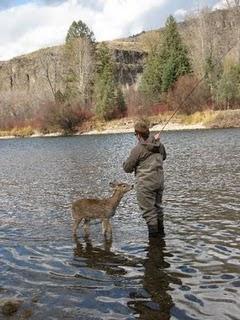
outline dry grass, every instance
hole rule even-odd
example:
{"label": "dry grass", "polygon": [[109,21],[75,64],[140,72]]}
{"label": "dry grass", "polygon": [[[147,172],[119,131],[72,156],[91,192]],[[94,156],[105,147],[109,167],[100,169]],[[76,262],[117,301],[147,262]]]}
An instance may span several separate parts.
{"label": "dry grass", "polygon": [[[209,110],[202,112],[197,112],[191,115],[177,114],[171,119],[170,124],[189,125],[195,125],[200,124],[208,128],[225,128],[240,127],[240,109],[235,110],[215,111]],[[131,129],[132,130],[135,122],[140,118],[138,117],[129,117],[108,121],[100,121],[96,118],[93,117],[92,119],[84,122],[78,129],[79,132],[86,132],[94,130],[101,132],[105,130],[127,131]],[[15,137],[26,137],[30,136],[34,134],[34,129],[30,126],[20,128],[16,128],[8,131],[0,131],[0,137],[14,136]],[[147,117],[151,127],[155,125],[163,125],[168,122],[173,113],[169,112],[165,112],[154,116]]]}
{"label": "dry grass", "polygon": [[15,137],[26,137],[30,136],[34,134],[34,131],[32,127],[30,126],[26,126],[28,127],[17,128],[11,129],[13,130],[8,130],[0,131],[0,137],[14,136]]}
{"label": "dry grass", "polygon": [[215,112],[217,111],[208,110],[207,111],[197,112],[194,113],[190,115],[185,115],[183,114],[179,116],[180,120],[180,122],[187,125],[198,124],[204,124],[204,125],[211,121],[215,119],[217,113]]}
{"label": "dry grass", "polygon": [[230,110],[218,111],[213,119],[210,119],[210,120],[206,122],[206,126],[210,128],[239,128],[240,126],[240,109],[236,109],[238,110]]}
{"label": "dry grass", "polygon": [[[240,109],[236,110],[232,110],[218,111],[208,110],[200,112],[196,112],[191,115],[181,114],[177,114],[171,119],[170,123],[173,123],[187,125],[202,125],[208,128],[219,128],[236,127],[240,127]],[[139,118],[135,117],[125,118],[105,122],[101,122],[95,123],[95,127],[98,131],[102,131],[106,129],[129,129],[133,128],[134,124]],[[147,117],[151,127],[152,126],[166,123],[171,117],[173,113],[171,112],[165,112],[160,114],[152,116]]]}

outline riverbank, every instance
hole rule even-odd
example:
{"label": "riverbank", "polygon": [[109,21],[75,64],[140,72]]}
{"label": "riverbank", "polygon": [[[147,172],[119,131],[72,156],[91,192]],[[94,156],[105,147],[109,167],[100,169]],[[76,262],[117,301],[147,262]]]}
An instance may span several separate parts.
{"label": "riverbank", "polygon": [[[240,109],[235,110],[211,111],[197,112],[191,115],[187,115],[179,114],[174,116],[174,121],[168,122],[171,116],[171,113],[166,113],[154,116],[148,117],[149,122],[151,127],[150,131],[161,131],[164,127],[164,131],[189,130],[219,128],[240,128]],[[83,123],[81,127],[77,128],[76,132],[71,134],[70,135],[86,135],[105,134],[130,133],[134,131],[134,124],[137,120],[136,116],[135,118],[124,118],[105,122],[96,120],[91,120]],[[23,128],[17,129],[16,128],[10,131],[0,131],[0,139],[7,139],[21,137],[53,137],[69,135],[60,130],[56,132],[43,133],[28,126]]]}
{"label": "riverbank", "polygon": [[[134,133],[134,120],[128,120],[124,122],[115,121],[114,123],[110,123],[102,124],[101,128],[92,129],[84,131],[80,130],[80,131],[73,134],[73,136],[86,135],[110,134],[127,133]],[[164,130],[165,131],[187,130],[204,129],[208,129],[202,123],[197,124],[190,124],[188,125],[176,123],[168,123]],[[51,137],[66,136],[66,134],[62,132],[59,132],[44,134],[40,132],[36,131],[30,135],[10,135],[8,134],[4,135],[0,135],[0,139],[8,139],[15,138],[32,137],[30,138],[39,137]],[[151,127],[150,131],[161,131],[163,127],[163,124],[156,124]]]}
{"label": "riverbank", "polygon": [[[100,130],[99,129],[95,129],[81,133],[83,135],[105,134],[129,133],[133,133],[134,131],[134,120],[128,120],[124,123],[120,123],[118,122],[106,124],[105,127]],[[176,123],[171,122],[171,123],[166,124],[168,125],[164,128],[164,131],[187,130],[202,129],[206,129],[206,127],[202,124],[201,123],[197,124],[190,124],[188,125]],[[165,124],[154,124],[150,129],[150,131],[161,131],[164,125]]]}

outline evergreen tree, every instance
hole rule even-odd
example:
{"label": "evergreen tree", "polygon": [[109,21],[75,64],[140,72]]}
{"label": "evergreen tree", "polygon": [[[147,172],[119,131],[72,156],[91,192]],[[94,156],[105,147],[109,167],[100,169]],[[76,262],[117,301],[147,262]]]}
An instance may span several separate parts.
{"label": "evergreen tree", "polygon": [[95,96],[96,104],[95,102],[96,110],[96,114],[99,118],[107,120],[111,119],[116,112],[122,113],[125,109],[125,103],[121,89],[117,85],[115,77],[115,68],[110,51],[105,44],[101,44],[97,51],[97,63],[95,85]]}
{"label": "evergreen tree", "polygon": [[240,100],[240,64],[235,64],[228,66],[228,68],[224,70],[222,76],[218,82],[217,81],[216,96],[217,102],[222,104],[226,107],[224,108],[229,108],[239,104]]}
{"label": "evergreen tree", "polygon": [[187,48],[185,46],[182,42],[180,35],[177,29],[177,25],[176,21],[173,16],[169,16],[166,22],[164,31],[163,32],[163,40],[160,52],[160,62],[162,66],[162,83],[161,88],[162,92],[166,92],[180,76],[182,76],[191,72],[191,67],[190,62],[188,56]]}
{"label": "evergreen tree", "polygon": [[127,108],[124,97],[122,90],[121,89],[119,85],[116,90],[116,100],[117,112],[119,115],[123,115],[127,110]]}
{"label": "evergreen tree", "polygon": [[77,38],[87,38],[90,42],[94,42],[95,41],[94,36],[94,34],[89,28],[83,21],[79,20],[78,22],[74,21],[73,22],[70,27],[69,29],[65,40],[66,42],[67,43]]}
{"label": "evergreen tree", "polygon": [[182,42],[180,35],[177,29],[177,24],[174,18],[171,15],[166,22],[165,28],[162,35],[161,42],[157,44],[152,52],[150,53],[145,66],[139,89],[145,96],[149,102],[159,101],[162,93],[167,91],[180,76],[191,72],[191,68],[186,48]]}
{"label": "evergreen tree", "polygon": [[161,66],[159,52],[155,51],[156,52],[151,52],[148,57],[146,65],[145,64],[144,70],[140,84],[139,91],[143,93],[146,98],[148,102],[152,103],[160,100],[161,90],[162,81],[161,76]]}

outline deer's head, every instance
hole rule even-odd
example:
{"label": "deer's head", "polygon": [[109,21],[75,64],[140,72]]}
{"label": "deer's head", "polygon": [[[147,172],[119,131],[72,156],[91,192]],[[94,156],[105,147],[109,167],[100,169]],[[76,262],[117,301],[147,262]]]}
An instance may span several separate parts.
{"label": "deer's head", "polygon": [[118,191],[123,194],[128,192],[133,189],[134,185],[128,185],[130,184],[115,181],[109,183],[110,187],[111,187],[115,190],[113,191]]}

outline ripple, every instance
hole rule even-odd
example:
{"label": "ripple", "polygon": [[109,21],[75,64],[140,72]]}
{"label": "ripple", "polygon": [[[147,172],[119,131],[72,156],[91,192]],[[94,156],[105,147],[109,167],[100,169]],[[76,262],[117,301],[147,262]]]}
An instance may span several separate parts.
{"label": "ripple", "polygon": [[113,219],[113,241],[106,241],[101,233],[101,226],[97,223],[90,224],[91,236],[87,240],[80,229],[78,239],[73,240],[71,234],[71,201],[84,196],[100,197],[109,195],[108,183],[115,178],[132,183],[133,177],[124,173],[121,168],[128,151],[135,144],[133,135],[117,135],[46,139],[23,139],[0,142],[1,185],[0,194],[0,269],[1,276],[0,293],[0,304],[3,299],[19,299],[23,302],[19,311],[13,319],[21,319],[25,311],[31,309],[33,320],[52,319],[129,319],[156,319],[203,320],[207,319],[236,320],[240,310],[239,295],[240,279],[239,275],[240,253],[239,189],[237,173],[239,169],[239,130],[209,130],[205,131],[173,132],[164,133],[163,138],[169,155],[165,165],[166,188],[164,193],[165,239],[154,244],[148,241],[147,228],[137,205],[135,191],[125,195]]}

